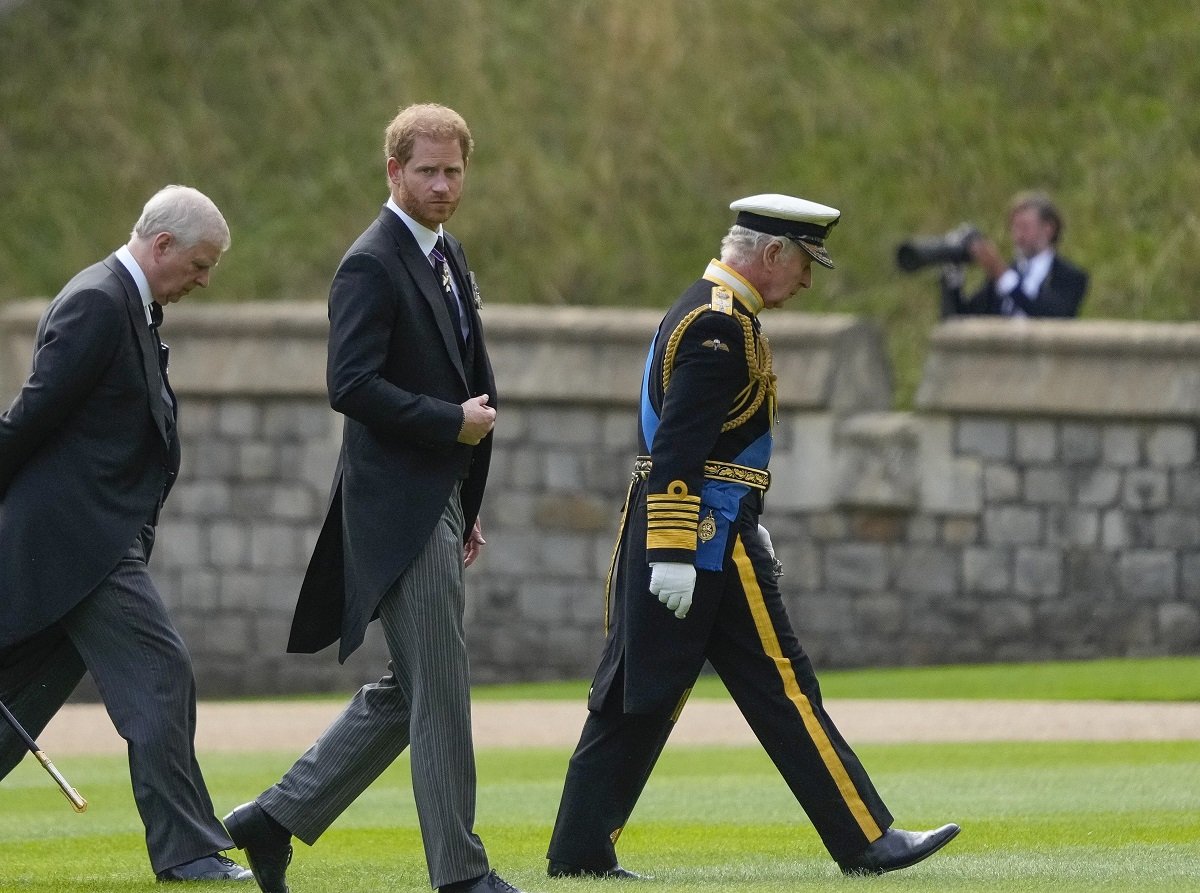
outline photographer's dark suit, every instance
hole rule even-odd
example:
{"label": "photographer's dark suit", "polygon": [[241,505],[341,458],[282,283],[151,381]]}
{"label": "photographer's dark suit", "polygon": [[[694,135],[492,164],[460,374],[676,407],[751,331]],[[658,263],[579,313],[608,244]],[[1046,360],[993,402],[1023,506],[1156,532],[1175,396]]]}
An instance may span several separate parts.
{"label": "photographer's dark suit", "polygon": [[476,519],[488,471],[492,439],[490,434],[474,447],[456,441],[464,421],[462,402],[485,393],[494,397],[495,387],[462,247],[446,234],[446,253],[467,313],[468,336],[463,351],[434,269],[405,222],[387,206],[344,256],[331,286],[328,385],[332,407],[345,415],[343,442],[330,506],[301,590],[288,650],[313,653],[339,639],[342,661],[361,644],[368,622],[379,616],[391,657],[388,677],[360,689],[345,710],[276,785],[257,798],[257,804],[295,836],[311,845],[356,797],[410,745],[414,792],[432,884],[438,886],[488,873],[489,865],[482,844],[474,833],[475,773],[471,739],[468,667],[463,631],[463,544]]}
{"label": "photographer's dark suit", "polygon": [[[159,507],[175,478],[180,462],[174,403],[159,365],[159,349],[135,281],[116,254],[76,275],[49,306],[38,325],[32,373],[0,422],[0,693],[0,697],[33,735],[40,733],[89,669],[119,733],[128,741],[131,778],[154,870],[160,871],[231,847],[216,817],[194,754],[195,692],[190,660],[146,569]],[[12,730],[0,722],[0,778],[12,770],[26,751]]]}
{"label": "photographer's dark suit", "polygon": [[1029,317],[1054,318],[1071,318],[1077,316],[1085,295],[1088,283],[1088,273],[1056,254],[1047,275],[1039,287],[1036,298],[1031,299],[1018,288],[1010,295],[999,294],[996,289],[996,280],[988,279],[967,299],[963,298],[961,285],[949,285],[942,279],[942,318],[957,315],[1013,315],[1012,311],[1006,312],[1005,298],[1010,299],[1012,307]]}

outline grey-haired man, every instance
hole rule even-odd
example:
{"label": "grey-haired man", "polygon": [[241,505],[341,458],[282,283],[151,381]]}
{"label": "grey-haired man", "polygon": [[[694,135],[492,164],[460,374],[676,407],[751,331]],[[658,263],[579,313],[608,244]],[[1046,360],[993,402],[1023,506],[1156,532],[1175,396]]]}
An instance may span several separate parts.
{"label": "grey-haired man", "polygon": [[[230,242],[228,226],[214,202],[193,188],[168,185],[147,202],[126,246],[72,278],[49,306],[38,325],[32,371],[12,405],[0,417],[0,637],[0,697],[29,732],[39,734],[89,670],[117,730],[128,743],[131,777],[152,866],[159,880],[253,880],[250,872],[220,854],[233,846],[216,816],[194,753],[196,694],[190,658],[147,571],[158,515],[179,469],[178,405],[167,378],[166,355],[157,330],[165,306],[204,286]],[[0,778],[24,756],[24,745],[8,727],[0,723]]]}
{"label": "grey-haired man", "polygon": [[957,824],[919,833],[890,828],[893,819],[864,769],[823,708],[817,677],[792,629],[778,585],[773,552],[759,521],[769,473],[776,395],[770,350],[758,318],[761,310],[779,307],[811,283],[812,262],[833,267],[824,241],[841,216],[836,209],[799,198],[770,193],[733,202],[738,217],[721,244],[721,254],[666,312],[650,348],[640,401],[639,446],[610,585],[606,646],[588,698],[589,715],[570,764],[548,853],[550,876],[637,877],[618,863],[615,846],[706,660],[712,664],[844,873],[878,873],[906,867],[933,853],[959,833]]}

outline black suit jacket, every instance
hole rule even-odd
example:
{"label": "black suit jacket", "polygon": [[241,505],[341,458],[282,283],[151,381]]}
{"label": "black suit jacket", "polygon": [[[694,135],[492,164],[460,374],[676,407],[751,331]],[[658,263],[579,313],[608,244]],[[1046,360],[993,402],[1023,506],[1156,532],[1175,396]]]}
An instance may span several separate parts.
{"label": "black suit jacket", "polygon": [[339,660],[344,661],[361,643],[381,599],[427,542],[458,482],[467,531],[478,515],[490,459],[492,435],[473,447],[456,442],[463,422],[461,403],[484,392],[496,406],[496,391],[465,256],[458,241],[446,234],[448,262],[466,301],[470,331],[467,357],[462,356],[434,270],[405,223],[385,206],[377,220],[350,247],[334,276],[329,299],[330,326],[327,382],[331,406],[345,416],[342,446],[328,511],[300,591],[288,646],[291,652],[315,652],[340,639]]}
{"label": "black suit jacket", "polygon": [[48,307],[38,325],[32,371],[17,397],[0,418],[0,617],[0,648],[19,642],[58,620],[104,580],[125,554],[144,525],[153,520],[179,469],[179,444],[164,403],[157,350],[136,285],[115,254],[74,276]]}
{"label": "black suit jacket", "polygon": [[[1027,317],[1068,318],[1077,316],[1085,295],[1088,283],[1088,273],[1060,256],[1055,255],[1049,272],[1040,286],[1036,300],[1031,301],[1023,295],[1014,296],[1014,300]],[[1004,296],[997,294],[994,280],[989,279],[968,299],[964,300],[960,289],[943,287],[943,317],[954,315],[1001,315]]]}

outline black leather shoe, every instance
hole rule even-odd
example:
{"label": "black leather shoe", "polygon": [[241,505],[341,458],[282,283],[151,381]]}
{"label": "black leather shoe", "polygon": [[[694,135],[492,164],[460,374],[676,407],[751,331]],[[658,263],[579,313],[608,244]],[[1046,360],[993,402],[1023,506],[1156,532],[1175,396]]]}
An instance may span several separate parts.
{"label": "black leather shoe", "polygon": [[617,864],[610,868],[601,870],[593,870],[550,859],[547,872],[549,877],[556,878],[574,877],[595,878],[607,878],[633,880],[648,880],[648,877],[628,870]]}
{"label": "black leather shoe", "polygon": [[290,863],[293,851],[290,832],[267,814],[254,800],[238,807],[222,820],[235,846],[244,851],[254,878],[263,893],[289,893],[286,877],[286,869]]}
{"label": "black leather shoe", "polygon": [[524,893],[506,881],[493,870],[473,881],[462,881],[440,887],[438,893]]}
{"label": "black leather shoe", "polygon": [[252,873],[220,853],[216,853],[156,873],[157,882],[192,881],[248,881],[253,879]]}
{"label": "black leather shoe", "polygon": [[916,832],[893,828],[886,830],[884,835],[855,856],[838,862],[844,875],[876,875],[909,867],[921,861],[939,850],[954,838],[961,830],[957,824],[951,823],[930,831]]}

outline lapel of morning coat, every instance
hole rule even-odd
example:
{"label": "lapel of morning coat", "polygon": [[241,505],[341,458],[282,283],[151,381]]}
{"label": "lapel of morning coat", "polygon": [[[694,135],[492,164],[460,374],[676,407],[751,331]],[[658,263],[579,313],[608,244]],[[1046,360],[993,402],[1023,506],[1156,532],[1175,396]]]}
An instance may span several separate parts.
{"label": "lapel of morning coat", "polygon": [[163,400],[163,386],[161,369],[159,365],[157,346],[146,319],[146,311],[136,284],[122,263],[114,255],[105,260],[105,265],[115,274],[124,289],[126,301],[126,309],[131,322],[141,357],[143,370],[146,380],[149,409],[164,443],[170,445],[166,415],[166,407]]}
{"label": "lapel of morning coat", "polygon": [[415,238],[407,226],[393,211],[386,207],[382,211],[379,219],[385,230],[393,236],[400,257],[417,287],[418,292],[431,308],[445,348],[464,386],[468,384],[458,343],[441,288],[432,265],[420,249]]}
{"label": "lapel of morning coat", "polygon": [[446,238],[448,264],[459,287],[462,298],[460,307],[466,315],[469,331],[472,339],[478,336],[481,324],[476,303],[475,283],[465,260],[465,254],[459,242],[447,233]]}

